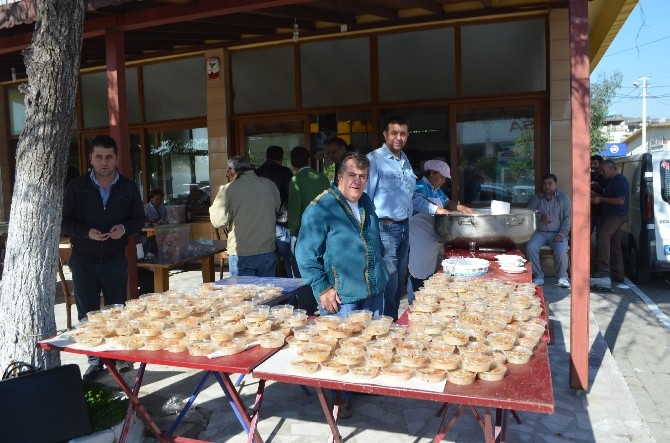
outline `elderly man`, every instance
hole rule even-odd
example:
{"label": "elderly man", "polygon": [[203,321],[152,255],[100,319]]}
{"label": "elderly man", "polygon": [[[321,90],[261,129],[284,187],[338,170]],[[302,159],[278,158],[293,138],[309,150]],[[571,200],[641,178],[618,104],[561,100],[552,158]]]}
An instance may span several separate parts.
{"label": "elderly man", "polygon": [[600,172],[607,181],[602,196],[592,192],[591,200],[592,204],[601,204],[603,212],[603,221],[597,236],[597,249],[598,255],[597,266],[598,270],[592,277],[598,279],[603,279],[617,282],[623,282],[625,275],[620,239],[620,228],[627,220],[629,209],[630,188],[627,178],[617,171],[615,163],[609,159],[603,161],[600,166]]}
{"label": "elderly man", "polygon": [[569,196],[557,189],[557,177],[553,174],[546,174],[542,179],[542,192],[534,195],[528,203],[528,208],[536,210],[538,219],[537,228],[526,246],[526,254],[532,266],[533,282],[537,285],[544,285],[544,274],[541,268],[539,256],[540,248],[545,245],[550,246],[553,252],[554,260],[557,267],[558,287],[570,288],[570,281],[567,274],[568,264],[568,234],[571,227],[571,201]]}
{"label": "elderly man", "polygon": [[226,176],[230,182],[220,190],[209,210],[212,224],[215,228],[223,228],[227,236],[227,249],[229,257],[229,268],[231,276],[253,276],[274,277],[276,273],[275,238],[275,220],[281,204],[279,191],[273,182],[268,179],[257,176],[246,159],[239,156],[229,158]]}
{"label": "elderly man", "polygon": [[[296,248],[296,257],[302,278],[311,286],[322,315],[335,314],[344,318],[352,310],[369,309],[375,317],[381,314],[383,306],[383,293],[387,280],[386,268],[383,259],[378,219],[372,201],[364,192],[370,166],[366,157],[357,152],[345,155],[340,168],[337,186],[331,185],[328,191],[320,194],[304,212]],[[341,406],[340,418],[352,415],[347,393]]]}
{"label": "elderly man", "polygon": [[390,277],[384,292],[384,314],[397,320],[400,301],[405,285],[405,277],[408,264],[409,250],[409,218],[414,210],[429,213],[429,202],[416,200],[414,209],[412,199],[416,184],[416,178],[409,161],[403,150],[407,142],[409,133],[407,120],[401,116],[393,116],[387,119],[384,134],[385,143],[367,156],[370,161],[370,171],[366,192],[373,200],[380,222],[381,239],[384,245],[384,260]]}
{"label": "elderly man", "polygon": [[[414,297],[414,292],[420,289],[423,285],[425,280],[436,271],[439,248],[439,238],[435,232],[435,214],[447,214],[451,211],[460,211],[466,214],[474,213],[470,208],[462,205],[456,200],[452,200],[440,189],[444,184],[447,178],[451,178],[449,165],[445,162],[440,160],[428,160],[424,164],[425,175],[417,182],[413,197],[414,207],[418,209],[427,210],[427,212],[415,211],[409,222],[410,229],[409,234],[410,247],[409,258],[410,287],[408,287],[408,303],[412,304]],[[420,203],[427,200],[429,204],[427,208]]]}

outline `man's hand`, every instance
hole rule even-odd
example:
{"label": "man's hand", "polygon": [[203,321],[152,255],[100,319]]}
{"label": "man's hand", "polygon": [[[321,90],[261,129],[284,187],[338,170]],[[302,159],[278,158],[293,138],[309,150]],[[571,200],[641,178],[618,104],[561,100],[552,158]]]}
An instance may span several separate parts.
{"label": "man's hand", "polygon": [[462,205],[458,205],[458,209],[466,215],[473,215],[475,212],[470,208]]}
{"label": "man's hand", "polygon": [[109,233],[109,237],[113,239],[118,239],[122,237],[125,232],[125,230],[123,226],[119,224],[120,225],[115,225],[111,228]]}
{"label": "man's hand", "polygon": [[339,310],[339,305],[342,303],[336,291],[332,288],[320,295],[321,307],[329,313],[337,313]]}
{"label": "man's hand", "polygon": [[556,242],[562,242],[564,240],[564,236],[560,233],[555,236],[553,241]]}
{"label": "man's hand", "polygon": [[108,233],[102,233],[98,230],[93,228],[91,228],[88,234],[90,239],[98,241],[103,241],[107,240],[110,236],[110,234]]}
{"label": "man's hand", "polygon": [[546,214],[542,214],[540,217],[540,221],[547,224],[551,223],[552,219],[552,217]]}
{"label": "man's hand", "polygon": [[598,195],[592,195],[591,198],[591,202],[594,204],[599,204],[602,202],[603,198],[602,196]]}

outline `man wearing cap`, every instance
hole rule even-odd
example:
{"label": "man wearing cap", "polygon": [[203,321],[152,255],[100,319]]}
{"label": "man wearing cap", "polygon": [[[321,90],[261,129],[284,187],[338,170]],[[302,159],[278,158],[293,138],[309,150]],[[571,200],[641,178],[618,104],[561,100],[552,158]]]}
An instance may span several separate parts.
{"label": "man wearing cap", "polygon": [[441,189],[447,178],[451,178],[449,165],[443,161],[437,160],[430,160],[425,163],[423,168],[425,173],[421,180],[417,181],[412,199],[415,210],[409,221],[409,240],[410,244],[409,261],[409,266],[411,289],[408,293],[408,303],[412,303],[414,299],[414,292],[423,286],[425,280],[435,272],[437,264],[437,257],[439,245],[439,238],[434,231],[435,214],[447,214],[451,211],[460,211],[466,214],[473,214],[471,209],[458,203],[458,201],[449,199]]}

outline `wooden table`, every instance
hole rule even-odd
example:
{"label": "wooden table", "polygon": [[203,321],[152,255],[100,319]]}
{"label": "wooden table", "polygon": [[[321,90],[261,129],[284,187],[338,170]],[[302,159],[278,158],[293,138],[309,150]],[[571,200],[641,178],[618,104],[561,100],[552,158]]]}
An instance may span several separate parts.
{"label": "wooden table", "polygon": [[[530,362],[524,365],[508,365],[508,373],[502,381],[492,382],[477,380],[471,385],[461,386],[446,382],[443,392],[433,392],[405,387],[390,387],[370,382],[346,382],[294,375],[289,371],[283,369],[277,362],[282,359],[282,355],[275,355],[262,364],[253,371],[254,378],[310,386],[316,389],[326,420],[331,430],[331,437],[336,442],[342,441],[337,425],[337,416],[339,409],[339,394],[332,406],[327,399],[327,390],[331,389],[433,401],[442,403],[437,413],[443,417],[434,439],[435,443],[441,441],[464,411],[470,410],[484,431],[484,443],[505,442],[507,429],[507,418],[510,413],[517,418],[515,410],[542,413],[554,413],[554,401],[548,351],[549,336],[547,327],[544,335],[534,350]],[[525,284],[531,280],[530,264],[526,264],[527,272],[520,274],[508,274],[499,269],[498,264],[494,261],[485,276],[475,278],[493,278]],[[535,295],[541,299],[543,310],[541,317],[547,321],[542,289],[538,287]],[[398,324],[409,325],[409,318],[407,310],[398,320]],[[470,256],[469,251],[463,251],[465,256]],[[479,412],[478,407],[483,409],[483,417]],[[459,252],[450,256],[460,256]]]}
{"label": "wooden table", "polygon": [[[99,352],[72,348],[66,345],[53,343],[47,340],[37,343],[41,348],[94,356],[98,356],[108,369],[112,377],[128,396],[131,402],[122,432],[120,441],[124,442],[128,431],[133,410],[161,441],[193,442],[194,440],[170,436],[195,400],[210,375],[214,376],[227,398],[241,425],[248,434],[250,440],[263,441],[255,430],[255,425],[262,402],[264,391],[265,381],[260,381],[253,410],[249,413],[243,403],[238,392],[230,378],[231,374],[249,375],[253,369],[280,349],[264,349],[257,346],[235,355],[213,359],[191,356],[188,352],[172,353],[165,351],[103,351]],[[191,395],[190,399],[166,433],[159,429],[140,401],[138,396],[145,370],[147,364],[158,364],[206,371],[201,381]],[[282,293],[264,303],[271,306],[290,300],[302,291],[308,291],[311,295],[311,288],[298,279],[289,279],[258,277],[231,277],[216,283],[221,285],[234,284],[262,284],[282,287]],[[141,363],[134,384],[130,387],[116,370],[114,359]]]}
{"label": "wooden table", "polygon": [[[132,413],[136,412],[139,417],[161,442],[194,442],[199,440],[170,436],[181,420],[210,375],[214,375],[228,400],[241,425],[249,435],[249,439],[262,443],[262,439],[252,424],[260,409],[264,392],[265,381],[261,381],[258,386],[255,405],[252,411],[248,412],[239,394],[230,378],[230,374],[248,374],[258,365],[278,351],[278,349],[265,349],[257,346],[235,355],[210,359],[206,357],[191,356],[188,352],[172,353],[165,351],[97,351],[69,348],[44,341],[37,343],[42,349],[73,353],[99,357],[117,384],[129,398],[130,403],[120,438],[120,443],[125,441],[131,421]],[[156,364],[207,371],[185,407],[167,433],[160,430],[146,408],[141,402],[138,396],[147,364]],[[115,365],[115,360],[121,360],[141,363],[132,388],[117,371]]]}
{"label": "wooden table", "polygon": [[202,271],[203,282],[215,282],[214,255],[226,250],[226,240],[198,240],[189,242],[189,250],[187,254],[180,258],[175,260],[161,260],[156,256],[136,261],[138,267],[149,269],[154,272],[154,292],[163,292],[169,289],[169,270],[176,268],[192,261],[200,260]]}

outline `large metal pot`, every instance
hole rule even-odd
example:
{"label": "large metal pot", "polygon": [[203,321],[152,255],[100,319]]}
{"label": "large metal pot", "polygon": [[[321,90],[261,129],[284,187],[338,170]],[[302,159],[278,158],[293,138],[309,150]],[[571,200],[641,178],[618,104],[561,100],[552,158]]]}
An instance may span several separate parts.
{"label": "large metal pot", "polygon": [[536,228],[536,210],[522,208],[512,208],[510,214],[500,215],[492,215],[490,209],[474,209],[475,215],[466,215],[460,212],[453,212],[448,215],[435,215],[435,231],[445,244],[450,244],[455,247],[468,249],[470,242],[476,242],[477,248],[502,248],[506,249],[513,248],[525,243],[530,239]]}

